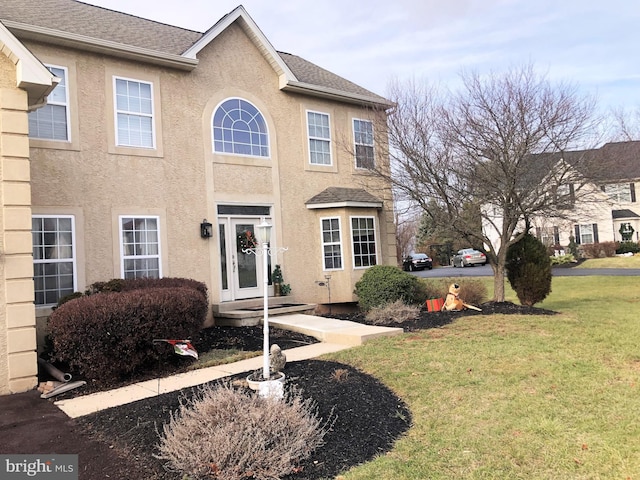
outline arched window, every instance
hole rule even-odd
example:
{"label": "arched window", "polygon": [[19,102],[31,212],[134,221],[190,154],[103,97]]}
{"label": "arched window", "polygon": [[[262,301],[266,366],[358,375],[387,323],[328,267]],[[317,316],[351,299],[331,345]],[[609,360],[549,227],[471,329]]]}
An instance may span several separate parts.
{"label": "arched window", "polygon": [[266,124],[263,116],[255,106],[245,100],[237,98],[232,98],[224,101],[216,110],[213,117],[213,140],[215,152],[264,157],[269,157],[269,142]]}

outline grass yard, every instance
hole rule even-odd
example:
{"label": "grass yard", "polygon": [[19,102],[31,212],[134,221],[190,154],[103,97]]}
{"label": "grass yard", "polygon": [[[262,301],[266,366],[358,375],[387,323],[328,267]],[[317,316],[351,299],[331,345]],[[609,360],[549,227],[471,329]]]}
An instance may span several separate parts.
{"label": "grass yard", "polygon": [[[445,327],[374,341],[363,346],[330,355],[330,359],[348,363],[378,377],[408,403],[413,415],[413,426],[391,452],[344,474],[343,479],[549,479],[640,479],[640,288],[640,277],[554,277],[553,291],[543,303],[536,306],[562,312],[555,316],[466,316]],[[509,300],[516,300],[513,292],[508,290]]]}
{"label": "grass yard", "polygon": [[592,259],[588,259],[574,268],[631,268],[633,269],[640,268],[640,255],[635,255],[631,257],[612,257]]}

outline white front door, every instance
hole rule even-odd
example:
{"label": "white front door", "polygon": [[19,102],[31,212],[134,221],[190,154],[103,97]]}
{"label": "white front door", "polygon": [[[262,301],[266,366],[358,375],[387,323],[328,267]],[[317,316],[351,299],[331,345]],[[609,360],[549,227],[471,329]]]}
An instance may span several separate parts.
{"label": "white front door", "polygon": [[[229,301],[249,298],[262,297],[264,284],[263,273],[262,246],[256,237],[257,226],[260,222],[261,218],[219,218],[220,241],[221,249],[220,253],[222,280],[222,301]],[[260,255],[255,255],[255,250],[247,252],[247,249],[257,249]]]}

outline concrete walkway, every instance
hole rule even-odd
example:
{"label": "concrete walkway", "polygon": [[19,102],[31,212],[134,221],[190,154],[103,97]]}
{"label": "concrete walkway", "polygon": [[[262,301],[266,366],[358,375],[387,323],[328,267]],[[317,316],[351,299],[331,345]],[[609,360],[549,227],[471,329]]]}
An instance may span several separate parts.
{"label": "concrete walkway", "polygon": [[[112,390],[54,402],[58,407],[70,417],[74,418],[157,395],[202,384],[232,375],[261,368],[263,358],[260,356],[233,363],[200,369],[171,376],[138,383]],[[317,338],[321,343],[285,350],[287,361],[297,361],[309,359],[362,344],[374,338],[401,334],[403,330],[399,328],[369,326],[354,322],[302,314],[293,314],[273,317],[269,319],[269,326],[302,333]]]}

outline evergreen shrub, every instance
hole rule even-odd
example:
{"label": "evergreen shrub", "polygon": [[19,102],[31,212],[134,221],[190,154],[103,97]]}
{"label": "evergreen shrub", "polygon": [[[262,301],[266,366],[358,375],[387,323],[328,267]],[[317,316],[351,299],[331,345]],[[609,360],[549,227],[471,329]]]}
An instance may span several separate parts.
{"label": "evergreen shrub", "polygon": [[551,282],[552,278],[551,261],[546,248],[535,236],[527,233],[517,242],[510,246],[507,252],[506,271],[510,284],[522,305],[531,306],[543,300],[551,291]]}
{"label": "evergreen shrub", "polygon": [[355,284],[355,292],[358,297],[358,303],[360,308],[364,311],[369,311],[371,308],[378,307],[400,300],[405,304],[410,305],[420,303],[424,301],[420,295],[420,287],[418,278],[393,266],[381,265],[377,265],[370,268],[365,272],[360,280]]}

